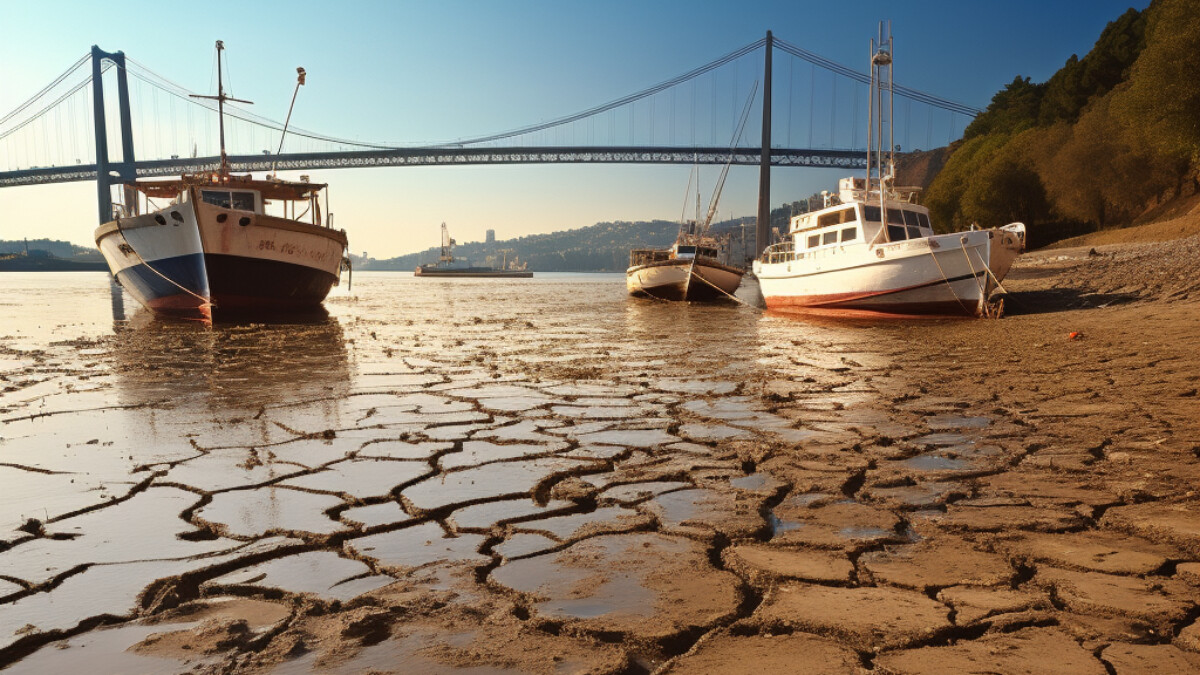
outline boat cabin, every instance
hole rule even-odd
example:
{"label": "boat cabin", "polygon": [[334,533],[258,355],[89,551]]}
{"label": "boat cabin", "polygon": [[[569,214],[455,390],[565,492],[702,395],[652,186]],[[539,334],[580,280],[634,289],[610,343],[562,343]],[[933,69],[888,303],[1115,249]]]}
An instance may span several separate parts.
{"label": "boat cabin", "polygon": [[789,229],[790,240],[770,247],[765,253],[765,262],[784,262],[803,258],[808,255],[852,245],[882,244],[934,236],[927,208],[907,201],[888,202],[885,223],[880,205],[865,203],[837,204],[824,209],[795,216],[791,219]]}
{"label": "boat cabin", "polygon": [[[326,204],[324,212],[328,214],[328,199],[327,184],[308,183],[306,176],[299,182],[276,180],[256,180],[250,177],[214,174],[192,174],[175,180],[161,181],[140,181],[125,184],[125,203],[114,207],[120,217],[128,217],[142,213],[152,213],[172,204],[186,203],[194,199],[224,209],[274,216],[324,227],[332,227],[332,216],[323,216],[320,197],[324,192]],[[164,205],[155,203],[155,200],[170,200]]]}
{"label": "boat cabin", "polygon": [[711,246],[687,244],[682,244],[676,243],[672,249],[674,259],[690,260],[699,257],[715,259],[718,257],[718,249]]}

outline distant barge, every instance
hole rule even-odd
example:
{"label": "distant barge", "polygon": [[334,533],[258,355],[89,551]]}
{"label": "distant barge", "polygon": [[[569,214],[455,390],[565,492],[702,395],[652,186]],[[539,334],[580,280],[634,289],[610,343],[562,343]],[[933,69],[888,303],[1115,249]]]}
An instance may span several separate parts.
{"label": "distant barge", "polygon": [[516,270],[508,270],[486,267],[463,267],[459,268],[443,267],[436,265],[422,265],[414,270],[414,276],[429,277],[465,277],[482,278],[486,277],[493,278],[531,278],[534,274],[530,271]]}
{"label": "distant barge", "polygon": [[468,260],[455,259],[452,252],[455,241],[449,236],[446,224],[442,222],[442,239],[441,254],[437,263],[417,266],[413,276],[424,277],[453,278],[531,278],[534,274],[527,270],[525,265],[518,266],[515,260],[510,265],[507,260],[501,268],[471,266]]}

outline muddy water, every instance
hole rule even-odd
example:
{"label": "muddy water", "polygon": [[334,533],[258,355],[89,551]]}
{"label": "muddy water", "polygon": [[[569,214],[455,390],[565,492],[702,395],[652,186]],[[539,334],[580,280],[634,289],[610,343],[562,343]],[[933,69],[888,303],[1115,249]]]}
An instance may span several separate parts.
{"label": "muddy water", "polygon": [[[1010,631],[1032,632],[1029,644],[1076,645],[1086,672],[1105,672],[1087,640],[1185,633],[1195,607],[1174,569],[1190,561],[1186,528],[1170,542],[1129,539],[1121,550],[1161,579],[1111,575],[1054,542],[1096,527],[1121,490],[1061,476],[1061,466],[1079,458],[1057,416],[1036,429],[1025,408],[982,386],[977,346],[994,338],[997,322],[831,323],[778,318],[732,302],[703,306],[628,299],[622,275],[540,275],[530,280],[427,280],[401,274],[359,273],[352,292],[336,289],[323,311],[284,322],[197,324],[160,322],[111,291],[102,274],[6,275],[0,352],[0,666],[88,662],[92,672],[228,670],[243,672],[389,672],[407,661],[432,672],[726,672],[766,635],[812,634],[778,646],[824,655],[813,672],[856,672],[881,653],[919,663],[921,648],[984,636],[1006,650]],[[1152,609],[1129,610],[1088,600],[1097,588],[1119,590],[1134,608],[1153,595]],[[254,613],[264,603],[281,611],[267,620]],[[1064,569],[1038,570],[1046,558]]]}

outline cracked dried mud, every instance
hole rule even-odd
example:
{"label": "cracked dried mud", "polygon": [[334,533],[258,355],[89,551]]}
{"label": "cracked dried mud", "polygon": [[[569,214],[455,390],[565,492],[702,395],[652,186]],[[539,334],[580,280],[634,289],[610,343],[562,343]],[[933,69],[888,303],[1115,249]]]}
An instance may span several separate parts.
{"label": "cracked dried mud", "polygon": [[1167,245],[1143,245],[1090,256],[1077,251],[1027,255],[1013,271],[1005,319],[843,323],[772,315],[738,304],[686,305],[627,299],[619,275],[546,275],[527,281],[414,279],[405,275],[359,274],[352,295],[339,290],[318,315],[285,323],[202,326],[157,321],[143,312],[113,321],[105,276],[79,273],[36,277],[70,291],[51,318],[29,280],[7,296],[0,351],[0,668],[7,672],[176,673],[944,673],[1200,673],[1200,403],[1197,398],[1200,295],[1137,275],[1148,259],[1158,275],[1169,262]]}

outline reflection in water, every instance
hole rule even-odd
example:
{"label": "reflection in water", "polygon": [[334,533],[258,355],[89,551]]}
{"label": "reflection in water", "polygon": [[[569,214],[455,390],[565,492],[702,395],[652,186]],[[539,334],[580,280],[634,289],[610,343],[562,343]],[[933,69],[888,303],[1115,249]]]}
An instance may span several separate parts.
{"label": "reflection in water", "polygon": [[114,331],[122,323],[126,321],[126,314],[124,304],[123,290],[117,281],[115,277],[110,275],[109,281]]}
{"label": "reflection in water", "polygon": [[117,332],[112,352],[123,404],[199,399],[214,409],[257,409],[263,406],[305,399],[343,396],[349,390],[350,368],[342,326],[322,308],[310,313],[271,318],[270,322],[259,315],[254,323],[235,320],[218,322],[210,328],[195,322],[163,321],[149,312],[137,312],[129,323]]}

